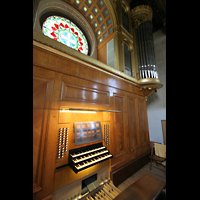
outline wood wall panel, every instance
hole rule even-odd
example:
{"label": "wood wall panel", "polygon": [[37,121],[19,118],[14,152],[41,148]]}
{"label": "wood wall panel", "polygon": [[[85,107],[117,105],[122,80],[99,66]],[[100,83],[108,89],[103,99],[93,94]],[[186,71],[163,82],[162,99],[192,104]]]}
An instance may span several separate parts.
{"label": "wood wall panel", "polygon": [[65,74],[69,75],[69,79],[76,79],[76,77],[93,82],[93,84],[98,83],[104,84],[114,88],[119,88],[122,90],[137,94],[143,96],[143,92],[140,89],[140,88],[132,84],[118,78],[105,73],[101,72],[83,64],[77,63],[77,62],[50,52],[41,48],[34,46],[33,51],[33,64],[36,66],[47,69],[59,72],[63,74]]}
{"label": "wood wall panel", "polygon": [[[68,139],[69,143],[69,149],[79,148],[81,146],[75,146],[74,129],[74,122],[93,121],[101,121],[103,131],[103,124],[110,124],[110,142],[109,149],[114,157],[108,162],[111,166],[111,171],[115,171],[124,165],[130,162],[134,159],[149,151],[149,142],[147,116],[145,97],[138,87],[130,83],[108,74],[94,69],[86,65],[81,64],[48,51],[34,46],[33,51],[33,72],[34,76],[33,97],[33,107],[45,107],[50,109],[40,110],[33,109],[33,125],[34,133],[33,139],[34,151],[33,176],[35,191],[33,200],[41,199],[50,196],[55,188],[57,189],[77,180],[79,177],[70,172],[70,177],[66,177],[66,167],[55,172],[55,168],[68,162],[68,156],[57,160],[57,146],[58,132],[59,128],[69,127]],[[98,112],[95,114],[59,113],[59,109],[80,108],[112,110],[120,110],[122,113],[108,113]],[[95,169],[101,169],[100,165]],[[88,168],[87,176],[90,171]],[[82,176],[85,175],[83,170]]]}
{"label": "wood wall panel", "polygon": [[139,99],[139,131],[141,143],[141,146],[143,146],[147,144],[148,142],[149,137],[148,130],[147,118],[146,114],[147,115],[145,107],[146,108],[145,104],[146,106],[146,104],[145,100],[143,100]]}
{"label": "wood wall panel", "polygon": [[130,147],[131,155],[135,154],[136,150],[140,147],[139,135],[138,130],[138,112],[137,99],[135,98],[128,97],[128,105],[127,103],[128,109],[128,130],[130,137]]}
{"label": "wood wall panel", "polygon": [[109,92],[102,91],[90,88],[77,86],[75,85],[68,84],[64,82],[62,84],[62,89],[61,100],[78,101],[82,101],[94,103],[103,104],[109,104]]}
{"label": "wood wall panel", "polygon": [[125,146],[126,146],[124,138],[124,126],[123,111],[124,97],[116,94],[114,94],[114,98],[115,110],[119,110],[122,112],[116,113],[114,115],[114,138],[113,138],[115,141],[115,158],[116,158],[125,154],[126,153],[126,149]]}
{"label": "wood wall panel", "polygon": [[44,160],[43,158],[44,154],[45,144],[45,140],[47,136],[46,128],[48,115],[48,110],[42,109],[44,108],[48,108],[50,103],[51,89],[52,80],[36,77],[34,75],[33,80],[33,132],[33,193],[40,191],[42,188],[41,184],[42,168]]}
{"label": "wood wall panel", "polygon": [[105,43],[105,45],[98,49],[97,55],[97,59],[102,62],[106,64],[107,64],[107,46]]}

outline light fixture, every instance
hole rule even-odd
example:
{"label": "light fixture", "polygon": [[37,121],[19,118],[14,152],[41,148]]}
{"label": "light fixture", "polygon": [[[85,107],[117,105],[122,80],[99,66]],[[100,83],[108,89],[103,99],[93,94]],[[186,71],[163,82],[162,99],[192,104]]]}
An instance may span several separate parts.
{"label": "light fixture", "polygon": [[64,112],[75,113],[90,113],[94,114],[97,112],[93,111],[87,111],[73,110],[66,110],[62,109],[64,110],[60,110],[60,112]]}
{"label": "light fixture", "polygon": [[98,112],[120,112],[122,111],[116,110],[107,110],[93,109],[87,109],[73,108],[69,108],[69,111],[82,111],[93,112],[97,111]]}

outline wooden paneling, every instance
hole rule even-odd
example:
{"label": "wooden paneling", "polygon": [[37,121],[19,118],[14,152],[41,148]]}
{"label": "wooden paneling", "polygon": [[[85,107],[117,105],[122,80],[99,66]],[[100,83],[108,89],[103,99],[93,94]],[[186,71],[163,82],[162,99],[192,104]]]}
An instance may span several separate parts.
{"label": "wooden paneling", "polygon": [[114,158],[116,158],[120,156],[123,156],[126,152],[126,147],[124,135],[124,124],[123,113],[124,97],[117,94],[114,94],[114,104],[115,110],[119,110],[122,112],[118,113],[115,113],[114,116],[114,135],[113,133],[114,138],[114,142],[116,146],[115,147],[115,154]]}
{"label": "wooden paneling", "polygon": [[143,145],[148,144],[149,140],[149,136],[148,129],[147,119],[146,104],[145,100],[139,99],[139,132],[140,136],[141,146],[145,146]]}
{"label": "wooden paneling", "polygon": [[[67,79],[63,82],[69,82],[67,83],[71,84],[70,79],[75,80],[77,76],[83,80],[88,80],[87,84],[88,83],[89,83],[95,86],[96,83],[100,83],[107,86],[115,88],[120,88],[120,90],[122,90],[137,94],[143,96],[143,92],[139,88],[132,84],[118,78],[105,73],[101,72],[83,64],[77,63],[77,62],[61,56],[55,54],[43,49],[34,46],[33,51],[33,64],[36,66],[47,69],[62,73],[63,74],[69,75],[68,80]],[[81,83],[76,83],[79,84]]]}
{"label": "wooden paneling", "polygon": [[106,64],[107,64],[107,48],[106,44],[99,49],[98,50],[97,59],[102,62]]}
{"label": "wooden paneling", "polygon": [[41,182],[42,170],[44,159],[45,140],[47,136],[47,132],[46,128],[48,119],[48,111],[43,108],[48,108],[50,104],[51,88],[53,81],[48,79],[36,77],[34,75],[33,80],[33,193],[40,191],[42,188]]}
{"label": "wooden paneling", "polygon": [[[72,60],[68,59],[34,46],[33,51],[33,109],[33,170],[34,200],[41,199],[50,197],[54,189],[58,189],[80,178],[69,171],[67,167],[55,172],[55,168],[68,163],[68,152],[65,152],[65,156],[59,160],[56,156],[57,154],[57,148],[58,132],[59,128],[69,127],[68,136],[68,150],[81,147],[75,145],[74,128],[74,122],[95,121],[101,121],[102,129],[104,124],[109,124],[110,130],[110,141],[109,150],[114,157],[108,162],[97,166],[93,171],[98,170],[107,165],[111,166],[111,171],[114,172],[124,165],[141,156],[149,151],[149,142],[147,116],[145,97],[138,87],[130,83],[108,74]],[[108,113],[98,112],[94,114],[62,113],[58,110],[72,108],[80,108],[112,110],[120,110],[120,113]],[[90,167],[86,172],[82,171],[81,176],[89,175]],[[38,108],[49,108],[47,109],[35,109]]]}
{"label": "wooden paneling", "polygon": [[128,97],[128,105],[127,103],[128,109],[128,132],[130,136],[130,149],[132,157],[135,153],[136,153],[138,148],[140,147],[139,140],[138,123],[138,106],[137,102],[138,102],[136,98],[134,98]]}
{"label": "wooden paneling", "polygon": [[127,124],[126,97],[126,93],[121,93],[123,92],[118,91],[118,93],[114,93],[113,96],[113,106],[115,110],[119,110],[122,112],[118,113],[114,113],[110,116],[112,116],[111,123],[110,142],[111,146],[111,154],[113,154],[113,158],[111,160],[111,171],[115,170],[125,164],[131,160],[131,157],[129,151],[129,146],[128,141],[129,143],[127,128]]}
{"label": "wooden paneling", "polygon": [[82,87],[65,83],[64,81],[62,84],[62,89],[61,100],[78,101],[82,101],[94,103],[105,104],[109,104],[109,92],[106,92],[89,88],[85,87]]}
{"label": "wooden paneling", "polygon": [[113,117],[113,130],[111,140],[112,140],[111,145],[112,153],[114,157],[111,163],[111,171],[116,171],[120,167],[131,161],[132,159],[136,158],[149,151],[150,151],[149,140],[149,134],[148,129],[147,118],[146,103],[145,98],[137,95],[125,92],[118,93],[113,93],[113,102],[115,110],[121,110],[121,113],[115,113]]}

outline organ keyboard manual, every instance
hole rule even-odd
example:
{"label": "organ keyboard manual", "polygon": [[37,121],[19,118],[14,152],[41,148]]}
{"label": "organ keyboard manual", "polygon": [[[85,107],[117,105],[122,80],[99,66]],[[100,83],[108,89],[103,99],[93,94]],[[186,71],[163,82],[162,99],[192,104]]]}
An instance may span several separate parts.
{"label": "organ keyboard manual", "polygon": [[109,159],[113,157],[114,156],[110,154],[109,150],[105,147],[103,145],[101,141],[103,141],[101,125],[101,121],[90,121],[88,122],[74,122],[75,146],[76,145],[77,146],[85,144],[90,144],[90,145],[70,150],[69,149],[69,154],[68,161],[69,165],[76,174],[80,171],[92,166]]}
{"label": "organ keyboard manual", "polygon": [[75,173],[79,173],[78,172],[92,166],[109,159],[113,157],[113,155],[111,155],[107,149],[107,148],[102,145],[102,142],[95,144],[84,147],[71,150],[69,150],[69,165]]}

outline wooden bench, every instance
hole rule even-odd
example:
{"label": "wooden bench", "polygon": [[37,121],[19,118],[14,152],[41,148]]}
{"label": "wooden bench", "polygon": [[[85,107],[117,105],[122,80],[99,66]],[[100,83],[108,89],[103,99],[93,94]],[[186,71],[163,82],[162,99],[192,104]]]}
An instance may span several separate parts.
{"label": "wooden bench", "polygon": [[159,179],[151,175],[148,174],[139,179],[123,191],[117,196],[113,199],[116,200],[138,200],[152,200],[156,199],[161,192],[165,187],[166,186],[166,182]]}

